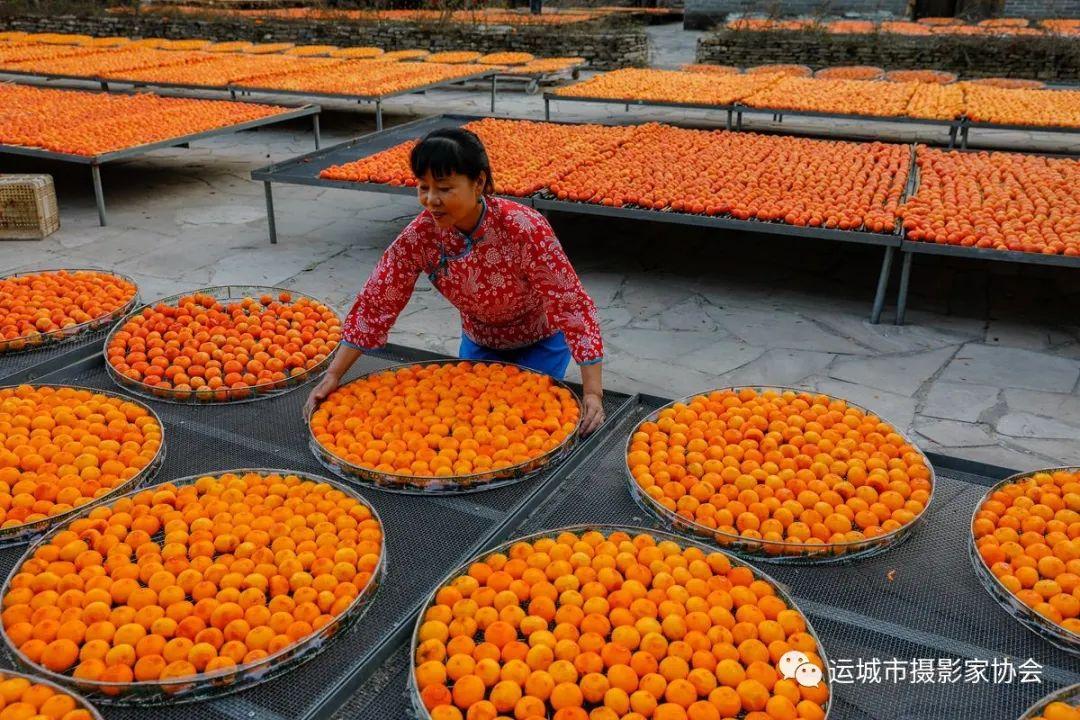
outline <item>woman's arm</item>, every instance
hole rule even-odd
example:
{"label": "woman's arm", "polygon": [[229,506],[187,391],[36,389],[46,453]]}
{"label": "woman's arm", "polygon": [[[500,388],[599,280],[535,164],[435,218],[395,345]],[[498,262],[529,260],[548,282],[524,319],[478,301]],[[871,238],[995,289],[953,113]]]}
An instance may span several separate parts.
{"label": "woman's arm", "polygon": [[419,234],[414,220],[397,238],[384,253],[362,288],[344,322],[341,342],[326,374],[310,393],[305,405],[305,416],[310,416],[316,405],[336,389],[345,374],[365,350],[377,348],[386,344],[390,329],[409,300],[422,267]]}
{"label": "woman's arm", "polygon": [[602,363],[595,363],[590,365],[583,365],[580,369],[582,377],[583,391],[583,415],[581,425],[581,430],[584,435],[588,435],[595,431],[603,422],[605,417],[602,400],[603,395],[602,382]]}
{"label": "woman's arm", "polygon": [[549,223],[541,216],[537,215],[538,221],[526,243],[529,250],[526,260],[526,272],[532,285],[543,301],[549,319],[564,334],[574,360],[579,364],[583,382],[583,403],[582,433],[588,435],[599,427],[604,420],[602,371],[603,345],[595,304],[586,292]]}
{"label": "woman's arm", "polygon": [[309,418],[318,404],[324,400],[338,387],[343,376],[362,354],[362,350],[352,345],[341,344],[324,376],[311,392],[305,402],[304,411],[305,418]]}

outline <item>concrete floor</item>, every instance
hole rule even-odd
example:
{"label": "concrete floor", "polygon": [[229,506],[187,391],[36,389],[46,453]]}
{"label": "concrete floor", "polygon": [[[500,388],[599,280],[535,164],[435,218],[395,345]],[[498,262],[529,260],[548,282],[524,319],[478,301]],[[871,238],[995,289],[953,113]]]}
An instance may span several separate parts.
{"label": "concrete floor", "polygon": [[[880,326],[866,321],[882,255],[872,248],[554,213],[551,220],[600,310],[607,345],[606,382],[616,389],[676,396],[731,384],[792,385],[834,394],[870,407],[915,436],[924,448],[1018,469],[1080,463],[1080,320],[1080,272],[1048,268],[924,257],[915,261],[907,326],[894,326],[888,310]],[[106,166],[103,175],[111,225],[99,228],[86,168],[3,157],[0,172],[52,172],[57,182],[63,228],[42,242],[0,242],[0,269],[9,270],[64,266],[98,266],[131,275],[147,300],[212,284],[267,284],[311,292],[344,312],[381,253],[419,209],[414,198],[294,186],[276,186],[279,245],[268,245],[262,185],[249,180],[249,171],[312,150],[310,124],[299,122],[205,141]],[[422,279],[390,338],[393,342],[455,353],[459,323],[455,310]],[[490,97],[482,89],[439,91],[389,101],[387,125],[441,112],[486,114]],[[692,125],[719,123],[724,118],[703,113],[645,110],[563,103],[555,106],[555,119],[613,122],[666,121]],[[322,118],[324,144],[340,142],[375,129],[370,109],[330,102]],[[897,139],[935,139],[936,134],[911,127],[784,121],[784,130],[848,135],[893,133]],[[542,119],[543,100],[508,89],[500,94],[497,115]],[[1017,147],[1077,148],[1077,137],[1011,133],[1003,137]],[[664,65],[687,61],[680,31],[657,25]]]}

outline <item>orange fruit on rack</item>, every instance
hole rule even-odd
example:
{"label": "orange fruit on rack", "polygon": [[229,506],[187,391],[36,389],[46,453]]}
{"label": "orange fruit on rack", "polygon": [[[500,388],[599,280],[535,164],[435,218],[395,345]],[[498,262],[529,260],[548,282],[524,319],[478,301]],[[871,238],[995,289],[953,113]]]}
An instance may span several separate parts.
{"label": "orange fruit on rack", "polygon": [[742,72],[741,68],[734,66],[706,64],[690,64],[682,66],[681,70],[685,72],[690,72],[721,75],[736,75]]}
{"label": "orange fruit on rack", "polygon": [[[466,123],[465,128],[477,134],[484,144],[492,164],[500,169],[494,176],[497,193],[524,197],[541,189],[585,159],[599,156],[604,150],[612,148],[631,135],[633,129],[598,125],[565,125],[549,123],[487,119]],[[323,170],[320,176],[327,179],[386,184],[397,186],[416,186],[416,181],[409,164],[409,155],[416,142],[407,142],[365,158]]]}
{"label": "orange fruit on rack", "polygon": [[474,51],[449,51],[433,53],[428,55],[423,59],[427,62],[449,64],[457,64],[472,63],[482,57],[482,53]]}
{"label": "orange fruit on rack", "polygon": [[920,170],[918,189],[899,210],[909,240],[987,249],[1071,256],[1080,256],[1080,160],[1000,152],[965,152],[947,151],[919,146],[916,157]]}
{"label": "orange fruit on rack", "polygon": [[943,71],[926,69],[911,69],[907,70],[894,70],[886,72],[884,76],[884,80],[895,82],[913,82],[943,84],[953,83],[957,80],[957,76],[953,73]]}
{"label": "orange fruit on rack", "polygon": [[505,65],[507,66],[527,64],[535,59],[534,54],[523,52],[497,52],[481,56],[475,60],[478,64],[489,65]]}
{"label": "orange fruit on rack", "polygon": [[1044,619],[1071,633],[1076,643],[1080,643],[1080,471],[1073,469],[1037,471],[1005,483],[994,489],[980,505],[973,518],[972,531],[975,547],[985,569],[996,578],[999,585]]}
{"label": "orange fruit on rack", "polygon": [[0,388],[0,528],[7,529],[44,520],[66,513],[102,497],[133,480],[156,460],[162,445],[162,429],[158,420],[149,409],[137,402],[83,388],[21,385],[17,387]]}
{"label": "orange fruit on rack", "polygon": [[412,477],[455,477],[500,470],[521,464],[555,450],[576,432],[581,407],[572,392],[547,375],[500,363],[452,363],[404,366],[357,379],[337,389],[315,410],[310,420],[311,435],[323,450],[351,465],[384,473]]}
{"label": "orange fruit on rack", "polygon": [[[725,555],[648,534],[573,529],[526,539],[496,549],[455,573],[439,588],[418,620],[412,682],[430,718],[522,718],[718,720],[754,712],[765,718],[822,718],[831,699],[827,681],[807,688],[781,678],[775,664],[788,652],[799,651],[828,678],[817,641],[804,617],[771,582]],[[476,668],[460,676],[450,668]]]}
{"label": "orange fruit on rack", "polygon": [[655,419],[641,423],[632,434],[626,463],[634,485],[645,501],[677,524],[690,522],[693,530],[718,540],[777,554],[810,554],[830,545],[835,552],[864,548],[871,539],[896,532],[919,519],[932,497],[932,472],[923,455],[885,421],[840,399],[807,392],[744,388],[717,391],[678,402],[659,411]]}
{"label": "orange fruit on rack", "polygon": [[[0,126],[0,144],[34,147],[63,153],[91,156],[140,145],[184,136],[284,113],[280,107],[250,103],[161,97],[149,94],[118,95],[4,84],[0,86],[0,106],[11,112]],[[107,52],[105,48],[78,48],[84,52],[93,53]]]}
{"label": "orange fruit on rack", "polygon": [[836,66],[820,69],[814,73],[814,78],[831,79],[870,80],[882,79],[884,71],[881,67],[861,66]]}
{"label": "orange fruit on rack", "polygon": [[[97,690],[115,695],[142,683],[158,689],[162,680],[216,675],[227,679],[241,666],[270,658],[321,632],[327,634],[373,585],[382,565],[383,537],[381,523],[367,504],[331,484],[284,473],[241,471],[197,478],[189,484],[161,484],[122,497],[73,520],[24,557],[13,572],[3,606],[2,618],[7,641],[28,661],[58,675],[71,676]],[[23,628],[27,622],[37,627],[26,640]],[[165,692],[180,691],[171,684]]]}
{"label": "orange fruit on rack", "polygon": [[134,302],[137,294],[137,285],[122,276],[91,270],[59,270],[28,273],[0,278],[0,351],[21,349],[39,344],[47,337],[60,336],[66,331],[73,331],[80,325],[97,322],[101,323],[122,312]]}
{"label": "orange fruit on rack", "polygon": [[131,316],[110,335],[105,351],[110,368],[121,383],[136,384],[165,398],[224,401],[248,398],[254,393],[283,388],[294,378],[302,378],[325,363],[341,339],[341,323],[334,311],[315,299],[275,290],[256,298],[219,299],[203,292],[166,299]]}

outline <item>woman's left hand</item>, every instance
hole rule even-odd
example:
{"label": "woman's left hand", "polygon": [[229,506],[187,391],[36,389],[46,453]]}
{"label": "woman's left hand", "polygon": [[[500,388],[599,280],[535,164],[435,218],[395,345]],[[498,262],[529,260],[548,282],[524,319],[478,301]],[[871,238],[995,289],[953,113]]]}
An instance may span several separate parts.
{"label": "woman's left hand", "polygon": [[605,417],[601,396],[589,393],[584,395],[584,402],[583,415],[581,423],[581,432],[582,436],[588,436],[603,424]]}

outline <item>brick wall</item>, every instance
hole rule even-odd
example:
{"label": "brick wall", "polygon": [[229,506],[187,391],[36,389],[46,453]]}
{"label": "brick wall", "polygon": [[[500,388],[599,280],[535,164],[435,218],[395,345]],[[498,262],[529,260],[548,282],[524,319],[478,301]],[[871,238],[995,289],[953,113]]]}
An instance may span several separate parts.
{"label": "brick wall", "polygon": [[1080,17],[1080,0],[1005,0],[1002,16],[1007,17],[1052,18],[1071,18]]}
{"label": "brick wall", "polygon": [[0,30],[20,30],[30,32],[76,33],[103,36],[198,38],[214,40],[282,41],[303,44],[332,44],[342,46],[375,46],[387,49],[423,48],[434,51],[470,49],[486,53],[501,51],[523,51],[546,57],[583,56],[597,69],[648,65],[648,37],[640,27],[626,26],[577,29],[566,28],[445,25],[297,20],[263,20],[257,23],[246,19],[212,20],[182,19],[147,16],[139,17],[12,16],[0,18]]}
{"label": "brick wall", "polygon": [[[738,13],[761,14],[767,10],[771,13],[775,10],[784,16],[811,15],[820,14],[823,8],[827,7],[828,15],[840,15],[846,12],[875,15],[905,16],[908,12],[909,0],[824,0],[775,0],[769,3],[764,3],[759,0],[685,0],[684,25],[687,29],[706,29],[723,20],[729,14]],[[1038,0],[1018,0],[1024,2],[1038,2]],[[1066,0],[1079,3],[1080,0]]]}
{"label": "brick wall", "polygon": [[1020,36],[975,37],[971,36],[907,36],[892,34],[831,34],[818,31],[757,32],[725,30],[701,37],[697,49],[697,62],[744,66],[772,63],[795,63],[808,65],[815,69],[836,65],[867,64],[891,69],[930,68],[953,72],[964,78],[1002,76],[1080,82],[1080,40],[1075,38]]}

